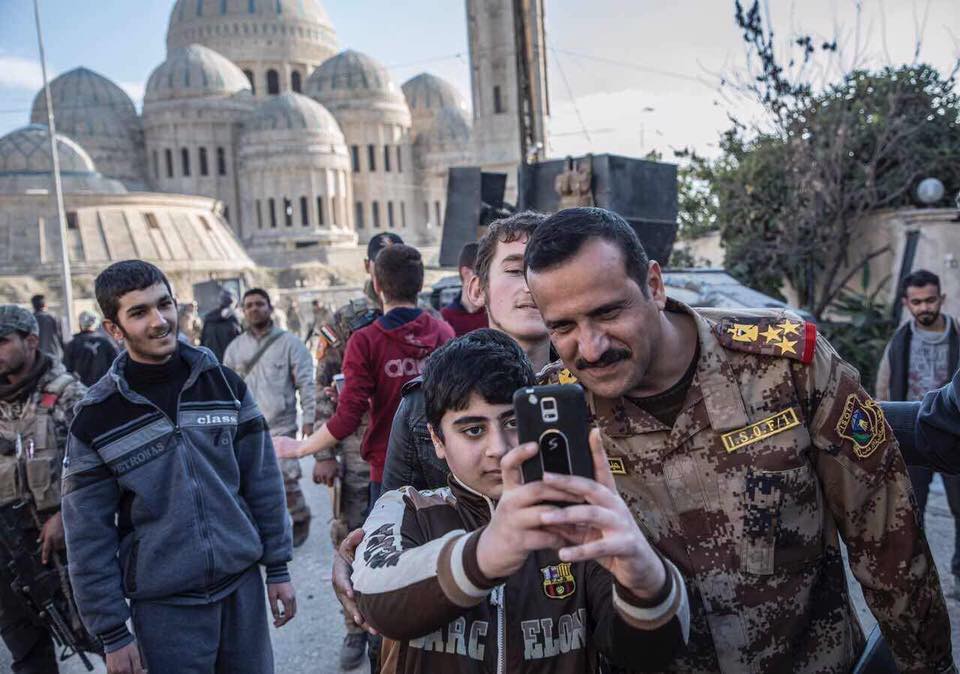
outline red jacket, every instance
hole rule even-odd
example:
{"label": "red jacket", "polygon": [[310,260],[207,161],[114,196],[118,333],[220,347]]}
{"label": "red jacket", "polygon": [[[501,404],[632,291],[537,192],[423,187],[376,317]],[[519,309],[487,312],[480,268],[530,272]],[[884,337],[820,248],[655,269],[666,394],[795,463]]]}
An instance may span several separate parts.
{"label": "red jacket", "polygon": [[471,313],[466,310],[458,297],[452,303],[441,309],[441,314],[444,320],[453,327],[456,336],[460,336],[476,329],[488,327],[488,321],[485,308],[480,308],[475,312]]}
{"label": "red jacket", "polygon": [[415,309],[395,309],[372,324],[357,331],[348,340],[342,368],[345,383],[335,414],[326,424],[330,433],[340,441],[356,431],[365,412],[370,409],[370,422],[361,446],[361,455],[371,466],[371,481],[381,482],[387,446],[393,418],[399,405],[403,385],[422,373],[423,363],[429,354],[454,336],[453,328],[424,312],[405,322],[399,322],[414,315]]}

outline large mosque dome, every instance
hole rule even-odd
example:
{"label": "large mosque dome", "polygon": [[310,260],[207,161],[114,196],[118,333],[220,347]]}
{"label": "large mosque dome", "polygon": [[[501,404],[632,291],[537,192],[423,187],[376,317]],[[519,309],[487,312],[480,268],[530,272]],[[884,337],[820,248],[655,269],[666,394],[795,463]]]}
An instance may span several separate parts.
{"label": "large mosque dome", "polygon": [[[58,131],[74,139],[88,151],[103,174],[123,180],[128,186],[140,189],[144,183],[143,167],[145,162],[140,119],[131,99],[119,86],[96,72],[80,66],[57,77],[49,83]],[[47,107],[44,92],[40,91],[34,98],[30,120],[36,124],[47,125]]]}
{"label": "large mosque dome", "polygon": [[209,47],[234,62],[246,73],[258,94],[277,93],[290,90],[300,91],[302,83],[314,68],[338,51],[337,38],[330,19],[319,0],[178,0],[171,13],[167,38],[168,52],[196,43]]}
{"label": "large mosque dome", "polygon": [[250,84],[242,71],[228,59],[213,50],[198,44],[192,44],[185,47],[170,51],[166,60],[155,69],[150,76],[146,86],[144,101],[146,109],[151,103],[178,99],[217,97],[227,97],[245,91],[250,92]]}
{"label": "large mosque dome", "polygon": [[424,72],[412,78],[402,85],[402,90],[415,120],[422,115],[431,116],[443,109],[453,108],[466,113],[467,107],[465,99],[455,86],[443,79],[433,74]]}
{"label": "large mosque dome", "polygon": [[333,116],[320,104],[306,96],[291,92],[274,97],[263,103],[246,119],[244,126],[244,137],[248,138],[261,132],[273,132],[294,131],[303,137],[312,136],[328,136],[331,142],[342,144],[344,140],[339,126]]}
{"label": "large mosque dome", "polygon": [[[32,124],[16,130],[0,138],[0,194],[14,194],[52,190],[52,162],[48,129],[45,125]],[[64,193],[122,193],[127,191],[119,181],[106,178],[97,172],[96,166],[88,153],[72,139],[57,133],[57,147]]]}
{"label": "large mosque dome", "polygon": [[327,60],[314,71],[306,84],[306,93],[321,103],[335,114],[342,110],[374,108],[402,112],[409,116],[409,110],[402,92],[392,79],[384,66],[368,55],[352,50],[346,50]]}

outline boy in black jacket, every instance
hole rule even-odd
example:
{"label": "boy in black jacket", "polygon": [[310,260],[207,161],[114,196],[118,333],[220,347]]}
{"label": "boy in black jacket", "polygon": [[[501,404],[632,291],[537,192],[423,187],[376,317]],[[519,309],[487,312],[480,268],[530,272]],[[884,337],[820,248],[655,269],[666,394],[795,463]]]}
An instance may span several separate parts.
{"label": "boy in black jacket", "polygon": [[[63,478],[63,514],[72,579],[79,611],[88,629],[104,641],[109,674],[212,672],[267,674],[273,672],[273,659],[264,607],[263,584],[258,566],[263,564],[275,626],[286,624],[296,613],[295,597],[286,566],[292,555],[292,537],[280,472],[263,418],[242,380],[204,349],[197,349],[177,341],[177,308],[167,279],[155,266],[136,260],[113,264],[96,278],[96,295],[111,335],[125,343],[126,351],[81,402],[69,436]],[[125,626],[131,612],[136,638]]]}

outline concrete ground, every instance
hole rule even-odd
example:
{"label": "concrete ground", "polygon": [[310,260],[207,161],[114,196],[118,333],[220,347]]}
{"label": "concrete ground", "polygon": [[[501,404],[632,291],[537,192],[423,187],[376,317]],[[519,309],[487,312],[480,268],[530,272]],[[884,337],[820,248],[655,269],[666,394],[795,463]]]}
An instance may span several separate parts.
{"label": "concrete ground", "polygon": [[[325,673],[339,672],[338,661],[339,646],[345,633],[337,602],[330,586],[330,567],[332,550],[327,530],[330,513],[330,504],[326,488],[315,486],[305,477],[304,486],[307,500],[313,513],[313,526],[309,540],[296,551],[291,570],[297,590],[299,612],[294,621],[272,634],[278,674]],[[954,660],[960,656],[960,601],[952,597],[953,583],[950,567],[954,536],[953,520],[946,503],[941,483],[937,477],[932,487],[926,515],[928,538],[938,566],[950,613],[953,630]],[[858,587],[853,588],[865,630],[871,629],[875,622],[865,605]],[[61,666],[62,674],[81,674],[85,671],[77,658],[72,658]],[[0,671],[10,671],[9,654],[0,646]],[[304,460],[304,476],[311,475],[312,465]],[[362,674],[368,671],[365,664],[350,674]],[[102,674],[106,670],[99,662],[95,672]]]}

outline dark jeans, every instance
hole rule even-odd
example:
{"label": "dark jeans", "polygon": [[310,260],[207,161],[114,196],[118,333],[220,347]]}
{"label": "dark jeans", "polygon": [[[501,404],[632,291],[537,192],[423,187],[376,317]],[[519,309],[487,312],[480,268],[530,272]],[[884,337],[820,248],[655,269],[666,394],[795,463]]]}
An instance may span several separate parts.
{"label": "dark jeans", "polygon": [[[10,579],[6,572],[0,572],[0,634],[12,657],[12,671],[18,674],[58,674],[57,660],[52,639],[48,631],[33,622],[10,587]],[[0,555],[0,563],[6,562],[5,555]]]}
{"label": "dark jeans", "polygon": [[[951,571],[956,576],[960,576],[960,476],[952,476],[941,474],[949,507],[954,519],[955,536],[954,541],[954,551],[951,564]],[[912,466],[908,466],[908,471],[918,505],[918,509],[921,525],[923,525],[926,505],[928,498],[930,484],[934,475],[934,471],[928,468]]]}

